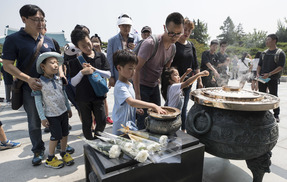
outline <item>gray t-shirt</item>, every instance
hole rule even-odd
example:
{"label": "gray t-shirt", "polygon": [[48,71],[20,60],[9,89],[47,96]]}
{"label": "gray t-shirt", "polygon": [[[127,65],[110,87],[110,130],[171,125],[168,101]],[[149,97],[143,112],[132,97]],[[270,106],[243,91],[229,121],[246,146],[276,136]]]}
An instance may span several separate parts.
{"label": "gray t-shirt", "polygon": [[158,85],[158,79],[160,78],[163,68],[165,64],[165,60],[166,60],[172,56],[172,51],[173,47],[172,45],[167,49],[164,48],[164,45],[162,39],[162,35],[158,36],[158,48],[156,53],[154,57],[150,59],[155,48],[155,43],[152,37],[148,37],[145,41],[143,41],[138,53],[138,56],[145,60],[146,61],[140,72],[140,84],[150,87],[154,87]]}

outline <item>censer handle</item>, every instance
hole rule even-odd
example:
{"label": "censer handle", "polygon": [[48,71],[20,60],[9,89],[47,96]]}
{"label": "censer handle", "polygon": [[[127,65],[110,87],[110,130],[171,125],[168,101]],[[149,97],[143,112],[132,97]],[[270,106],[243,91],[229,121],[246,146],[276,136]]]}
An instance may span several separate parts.
{"label": "censer handle", "polygon": [[[209,114],[204,110],[201,111],[196,113],[193,117],[191,121],[191,126],[195,133],[202,135],[207,133],[211,128],[212,124],[212,120]],[[207,123],[204,129],[203,130],[199,130],[195,127],[195,123],[197,119],[200,116],[205,116],[207,119]]]}

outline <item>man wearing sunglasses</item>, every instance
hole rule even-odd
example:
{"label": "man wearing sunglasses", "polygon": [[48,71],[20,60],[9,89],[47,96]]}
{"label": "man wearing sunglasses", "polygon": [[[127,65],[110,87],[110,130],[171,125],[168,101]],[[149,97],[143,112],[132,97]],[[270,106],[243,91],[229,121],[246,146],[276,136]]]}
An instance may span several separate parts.
{"label": "man wearing sunglasses", "polygon": [[[165,25],[163,25],[164,33],[161,35],[156,35],[156,40],[151,36],[144,40],[140,47],[137,55],[138,59],[138,63],[136,68],[136,72],[133,79],[134,86],[135,88],[136,98],[145,101],[154,103],[161,106],[160,98],[159,83],[159,79],[164,68],[165,67],[170,67],[172,61],[174,56],[175,50],[175,43],[183,33],[183,29],[184,19],[180,13],[175,12],[168,15],[166,19]],[[145,109],[143,115],[138,115],[137,120],[137,124],[139,130],[145,128],[144,119],[147,115],[146,111]],[[155,54],[153,51],[156,49]],[[157,43],[154,42],[157,41]],[[157,46],[157,48],[154,47]]]}
{"label": "man wearing sunglasses", "polygon": [[[32,67],[28,73],[23,73],[25,72],[33,57],[37,48],[38,43],[42,41],[41,31],[45,28],[45,14],[42,9],[35,5],[28,4],[23,6],[19,11],[22,21],[25,25],[25,27],[20,29],[19,31],[6,37],[3,47],[3,51],[2,55],[3,63],[5,71],[6,71],[18,79],[24,81],[22,86],[23,94],[23,103],[24,109],[27,113],[28,127],[29,134],[32,145],[32,151],[34,155],[32,162],[33,165],[39,165],[44,157],[44,153],[45,147],[42,138],[41,125],[41,121],[38,115],[35,105],[34,97],[31,96],[31,89],[36,91],[41,90],[42,86],[39,82],[39,75],[36,70],[36,60],[34,60]],[[44,36],[43,43],[39,44],[40,50],[39,48],[39,53],[55,51],[55,47],[53,41],[46,36]],[[17,64],[15,67],[14,64],[15,60],[17,60]]]}

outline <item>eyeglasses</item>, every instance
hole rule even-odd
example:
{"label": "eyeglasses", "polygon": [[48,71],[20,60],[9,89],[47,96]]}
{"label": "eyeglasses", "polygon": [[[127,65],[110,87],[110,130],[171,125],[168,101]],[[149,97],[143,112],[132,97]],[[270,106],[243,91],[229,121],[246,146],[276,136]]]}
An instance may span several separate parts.
{"label": "eyeglasses", "polygon": [[27,18],[37,23],[46,23],[47,21],[48,20],[37,18]]}
{"label": "eyeglasses", "polygon": [[169,37],[177,37],[183,34],[183,32],[178,33],[170,32],[168,30],[165,25],[165,29]]}

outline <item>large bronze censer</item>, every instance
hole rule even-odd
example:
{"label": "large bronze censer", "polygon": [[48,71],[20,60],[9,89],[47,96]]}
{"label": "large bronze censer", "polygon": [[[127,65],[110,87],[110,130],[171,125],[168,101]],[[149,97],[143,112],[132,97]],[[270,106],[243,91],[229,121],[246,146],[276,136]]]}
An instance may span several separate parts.
{"label": "large bronze censer", "polygon": [[189,111],[186,122],[187,132],[192,135],[198,138],[201,142],[205,144],[206,152],[222,158],[240,160],[246,160],[247,166],[252,172],[254,182],[261,182],[265,172],[270,172],[269,166],[271,165],[271,151],[276,144],[278,139],[278,126],[273,115],[269,110],[279,107],[279,99],[275,96],[265,93],[242,90],[238,87],[227,87],[218,87],[198,89],[191,92],[191,99],[195,102]]}

